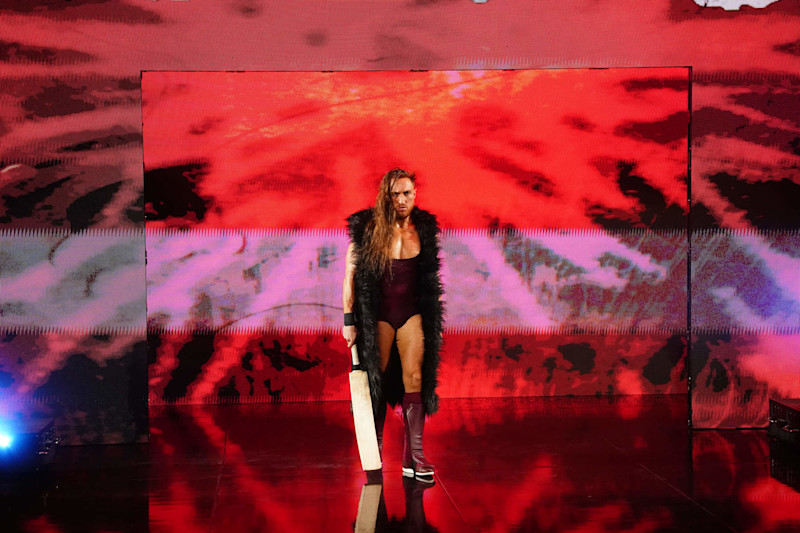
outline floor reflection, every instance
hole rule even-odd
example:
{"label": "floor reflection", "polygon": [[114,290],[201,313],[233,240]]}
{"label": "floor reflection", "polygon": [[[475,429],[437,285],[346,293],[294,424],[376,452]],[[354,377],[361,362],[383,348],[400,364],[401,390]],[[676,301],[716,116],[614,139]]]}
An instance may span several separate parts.
{"label": "floor reflection", "polygon": [[800,493],[798,489],[799,453],[771,443],[764,430],[686,432],[686,399],[679,396],[644,397],[447,400],[426,426],[426,454],[438,469],[435,484],[422,484],[401,476],[402,423],[398,413],[390,414],[385,427],[383,475],[368,479],[360,469],[348,403],[333,403],[161,408],[152,411],[150,446],[73,447],[61,450],[51,470],[38,476],[0,477],[0,531],[63,531],[246,532],[431,531],[446,532],[597,531],[800,531]]}
{"label": "floor reflection", "polygon": [[404,531],[410,533],[419,533],[437,530],[429,525],[426,520],[423,496],[426,490],[433,488],[433,484],[419,481],[413,478],[403,477],[401,481],[404,494],[405,512],[404,516],[389,516],[383,492],[383,476],[379,473],[375,475],[367,475],[367,481],[362,488],[357,510],[354,531],[360,533],[366,533]]}

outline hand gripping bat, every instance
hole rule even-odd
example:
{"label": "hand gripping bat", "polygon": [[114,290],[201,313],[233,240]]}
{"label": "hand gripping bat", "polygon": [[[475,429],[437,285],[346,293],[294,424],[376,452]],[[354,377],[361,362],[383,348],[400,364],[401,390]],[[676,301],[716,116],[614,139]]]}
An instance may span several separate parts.
{"label": "hand gripping bat", "polygon": [[367,372],[361,368],[355,343],[351,346],[352,364],[352,369],[349,375],[353,416],[356,436],[363,471],[380,470],[382,466],[378,446]]}

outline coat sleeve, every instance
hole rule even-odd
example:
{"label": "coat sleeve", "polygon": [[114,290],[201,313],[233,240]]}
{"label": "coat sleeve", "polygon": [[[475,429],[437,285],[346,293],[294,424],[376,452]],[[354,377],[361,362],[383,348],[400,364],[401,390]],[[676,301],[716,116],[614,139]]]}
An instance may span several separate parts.
{"label": "coat sleeve", "polygon": [[436,390],[438,383],[438,368],[443,338],[444,316],[443,288],[440,276],[440,254],[439,231],[435,216],[424,212],[417,230],[423,229],[420,237],[424,237],[423,248],[425,249],[422,263],[421,284],[419,295],[419,304],[423,315],[424,351],[422,374],[422,385],[423,401],[426,413],[430,415],[438,411],[438,397]]}
{"label": "coat sleeve", "polygon": [[441,262],[440,258],[441,252],[439,238],[439,229],[435,217],[431,214],[432,222],[431,229],[429,238],[430,242],[426,243],[430,248],[428,259],[423,276],[423,288],[422,295],[425,300],[425,308],[436,320],[440,328],[443,321],[443,313],[444,309],[442,299],[444,293],[440,275],[441,267]]}
{"label": "coat sleeve", "polygon": [[362,243],[367,224],[372,217],[372,213],[371,209],[365,209],[354,213],[347,218],[348,230],[349,239],[359,247]]}

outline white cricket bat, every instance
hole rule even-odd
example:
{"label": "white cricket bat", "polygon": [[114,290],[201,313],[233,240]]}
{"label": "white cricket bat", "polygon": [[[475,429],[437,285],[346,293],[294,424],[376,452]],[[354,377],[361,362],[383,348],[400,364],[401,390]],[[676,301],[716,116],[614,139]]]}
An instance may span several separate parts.
{"label": "white cricket bat", "polygon": [[356,436],[362,468],[364,471],[377,470],[381,469],[381,462],[377,439],[367,372],[361,369],[359,362],[357,349],[354,343],[351,350],[353,369],[349,375],[353,416]]}

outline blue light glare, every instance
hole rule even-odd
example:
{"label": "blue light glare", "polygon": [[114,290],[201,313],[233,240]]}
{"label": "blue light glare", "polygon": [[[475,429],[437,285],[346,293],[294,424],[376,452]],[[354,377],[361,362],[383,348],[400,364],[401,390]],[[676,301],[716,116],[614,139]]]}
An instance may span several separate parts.
{"label": "blue light glare", "polygon": [[0,434],[0,449],[6,449],[10,447],[13,439],[10,435],[4,434]]}

